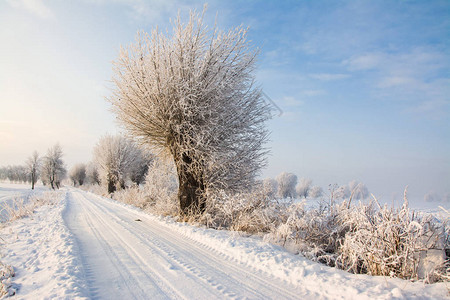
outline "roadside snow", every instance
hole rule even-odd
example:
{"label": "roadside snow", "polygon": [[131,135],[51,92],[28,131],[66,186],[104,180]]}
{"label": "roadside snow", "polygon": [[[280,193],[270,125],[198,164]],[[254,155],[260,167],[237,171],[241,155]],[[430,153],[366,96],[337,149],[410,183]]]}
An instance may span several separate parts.
{"label": "roadside snow", "polygon": [[15,269],[16,276],[12,278],[12,287],[17,290],[15,299],[42,299],[46,298],[71,299],[81,299],[85,293],[85,284],[80,262],[76,252],[73,236],[69,231],[62,218],[62,212],[66,204],[66,191],[61,191],[60,201],[52,205],[45,205],[37,209],[35,215],[17,220],[0,230],[0,235],[3,240],[0,250],[2,255],[1,260]]}
{"label": "roadside snow", "polygon": [[0,182],[0,222],[9,219],[7,206],[12,206],[17,199],[22,199],[25,205],[31,197],[40,195],[44,192],[49,190],[48,188],[41,185],[36,185],[33,191],[30,184],[24,184],[10,183]]}

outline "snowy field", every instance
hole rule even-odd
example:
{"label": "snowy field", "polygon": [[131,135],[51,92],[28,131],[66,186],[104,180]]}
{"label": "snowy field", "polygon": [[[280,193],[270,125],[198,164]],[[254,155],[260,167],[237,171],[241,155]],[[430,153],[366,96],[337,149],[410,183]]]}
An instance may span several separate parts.
{"label": "snowy field", "polygon": [[41,185],[36,185],[33,191],[30,184],[22,184],[12,183],[0,182],[0,221],[3,221],[8,218],[6,206],[10,206],[13,205],[14,201],[21,199],[26,203],[31,196],[35,195],[40,195],[44,191],[48,191],[48,188]]}
{"label": "snowy field", "polygon": [[[322,265],[288,253],[280,247],[267,244],[258,238],[241,236],[235,232],[219,231],[177,223],[167,218],[156,217],[142,212],[135,208],[73,188],[64,188],[59,193],[60,201],[52,205],[43,206],[31,217],[18,220],[2,228],[0,235],[4,241],[1,249],[3,262],[14,266],[16,274],[11,283],[17,291],[16,299],[40,299],[47,298],[70,299],[385,299],[446,299],[449,292],[445,283],[428,285],[397,279],[352,274]],[[3,196],[7,187],[1,184]]]}

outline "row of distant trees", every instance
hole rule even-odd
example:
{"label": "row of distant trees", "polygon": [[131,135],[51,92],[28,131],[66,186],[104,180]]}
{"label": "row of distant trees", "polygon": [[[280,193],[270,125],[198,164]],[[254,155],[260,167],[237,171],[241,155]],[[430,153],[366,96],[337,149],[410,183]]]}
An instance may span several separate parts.
{"label": "row of distant trees", "polygon": [[[269,178],[263,180],[263,187],[268,195],[273,198],[318,198],[323,196],[324,190],[319,186],[313,185],[311,179],[303,178],[298,179],[296,175],[292,173],[282,172],[275,179]],[[367,188],[364,184],[354,180],[342,186],[331,186],[329,192],[331,193],[330,197],[334,199],[343,199],[350,198],[358,200],[365,199],[369,196],[369,192]]]}
{"label": "row of distant trees", "polygon": [[50,185],[51,189],[59,188],[63,179],[66,178],[67,172],[63,159],[63,153],[61,145],[57,144],[48,149],[45,156],[41,157],[37,151],[34,151],[30,157],[29,156],[24,165],[19,165],[3,167],[0,168],[0,180],[8,180],[14,182],[27,182],[31,183],[31,188],[34,189],[39,177],[44,185]]}

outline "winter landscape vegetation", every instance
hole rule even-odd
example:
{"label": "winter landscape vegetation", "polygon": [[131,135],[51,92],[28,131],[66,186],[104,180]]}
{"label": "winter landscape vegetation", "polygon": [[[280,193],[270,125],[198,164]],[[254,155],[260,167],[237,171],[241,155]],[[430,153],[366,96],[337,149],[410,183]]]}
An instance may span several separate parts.
{"label": "winter landscape vegetation", "polygon": [[0,142],[0,298],[27,299],[445,299],[450,297],[450,154],[449,1],[348,1],[212,2],[207,5],[196,1],[72,1],[8,0],[0,4]]}

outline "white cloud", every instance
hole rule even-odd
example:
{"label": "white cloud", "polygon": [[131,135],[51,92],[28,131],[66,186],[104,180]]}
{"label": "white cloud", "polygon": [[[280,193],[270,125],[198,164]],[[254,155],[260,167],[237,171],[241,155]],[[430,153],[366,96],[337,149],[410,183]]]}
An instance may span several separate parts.
{"label": "white cloud", "polygon": [[290,96],[287,96],[280,99],[280,102],[283,106],[294,107],[302,106],[304,103],[304,102],[295,98]]}
{"label": "white cloud", "polygon": [[302,91],[302,95],[304,95],[306,97],[312,97],[326,94],[326,91],[322,90],[315,89],[313,90],[306,90]]}
{"label": "white cloud", "polygon": [[381,79],[381,80],[378,85],[379,88],[388,88],[392,87],[408,85],[413,84],[418,82],[414,79],[409,77],[395,76],[391,76]]}
{"label": "white cloud", "polygon": [[344,65],[348,66],[349,70],[355,71],[362,70],[368,70],[378,68],[383,60],[384,60],[382,55],[375,53],[368,53],[370,54],[358,55],[360,56],[355,56],[347,60],[343,61]]}
{"label": "white cloud", "polygon": [[18,9],[22,9],[27,11],[39,17],[44,19],[48,19],[54,17],[54,15],[50,8],[49,8],[44,4],[42,0],[7,0],[11,7]]}
{"label": "white cloud", "polygon": [[345,79],[350,77],[350,75],[349,74],[329,73],[319,73],[315,74],[310,74],[310,76],[311,78],[323,81],[329,81],[340,80]]}
{"label": "white cloud", "polygon": [[[447,55],[432,48],[414,48],[407,51],[392,53],[386,52],[368,53],[361,55],[352,57],[342,62],[347,69],[354,72],[360,76],[364,76],[370,78],[369,83],[378,97],[382,99],[395,99],[407,102],[408,107],[405,111],[411,113],[416,113],[438,118],[446,115],[449,111],[450,80],[445,72],[450,66],[449,60]],[[368,71],[371,73],[363,73]]]}

